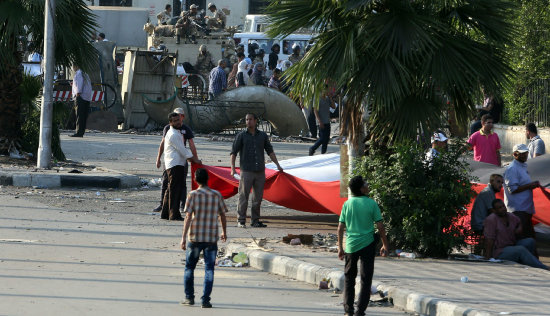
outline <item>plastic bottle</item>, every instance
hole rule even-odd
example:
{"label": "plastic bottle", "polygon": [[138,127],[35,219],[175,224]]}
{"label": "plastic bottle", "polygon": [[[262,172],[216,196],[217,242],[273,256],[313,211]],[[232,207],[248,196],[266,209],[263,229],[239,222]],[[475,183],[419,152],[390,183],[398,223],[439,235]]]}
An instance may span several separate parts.
{"label": "plastic bottle", "polygon": [[403,252],[399,253],[399,255],[400,258],[404,258],[415,259],[416,257],[416,255],[414,253],[407,252]]}

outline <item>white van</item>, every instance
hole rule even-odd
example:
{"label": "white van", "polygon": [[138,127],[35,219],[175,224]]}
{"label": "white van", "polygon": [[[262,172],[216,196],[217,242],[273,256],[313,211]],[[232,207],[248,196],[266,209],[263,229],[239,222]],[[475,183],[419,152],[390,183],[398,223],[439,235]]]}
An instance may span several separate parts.
{"label": "white van", "polygon": [[302,57],[305,52],[305,48],[313,37],[313,33],[299,33],[291,34],[283,38],[276,38],[274,39],[267,36],[264,31],[266,31],[268,26],[266,15],[247,15],[242,33],[238,33],[234,34],[234,39],[236,44],[244,43],[245,56],[249,56],[248,48],[249,44],[256,42],[260,49],[264,49],[265,55],[264,60],[267,64],[269,58],[268,57],[271,52],[271,47],[275,44],[279,44],[280,48],[279,59],[281,61],[287,60],[289,55],[292,54],[292,46],[296,44],[300,45],[301,49],[300,53]]}

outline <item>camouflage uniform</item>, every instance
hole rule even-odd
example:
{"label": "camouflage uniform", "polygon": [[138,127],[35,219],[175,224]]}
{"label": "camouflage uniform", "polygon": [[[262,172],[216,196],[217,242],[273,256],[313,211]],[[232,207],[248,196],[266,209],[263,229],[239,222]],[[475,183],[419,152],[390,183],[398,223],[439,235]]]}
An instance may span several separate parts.
{"label": "camouflage uniform", "polygon": [[197,33],[196,29],[192,22],[196,18],[196,14],[191,11],[182,11],[180,17],[176,23],[176,30],[177,42],[179,45],[180,37],[183,36],[186,38],[190,36],[193,42],[195,42],[195,37]]}
{"label": "camouflage uniform", "polygon": [[207,28],[211,29],[213,28],[222,29],[225,27],[226,23],[226,15],[220,10],[216,9],[216,10],[213,17],[209,18],[207,24]]}
{"label": "camouflage uniform", "polygon": [[207,51],[205,46],[201,45],[199,49],[199,54],[197,57],[197,61],[195,67],[195,68],[199,73],[205,80],[207,88],[208,88],[209,80],[209,75],[211,71],[215,66],[211,53]]}

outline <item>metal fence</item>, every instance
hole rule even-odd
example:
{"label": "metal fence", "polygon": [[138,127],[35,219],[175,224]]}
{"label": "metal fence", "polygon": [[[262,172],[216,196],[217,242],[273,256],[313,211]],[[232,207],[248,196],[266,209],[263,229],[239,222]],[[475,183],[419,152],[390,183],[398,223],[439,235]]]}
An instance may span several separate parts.
{"label": "metal fence", "polygon": [[525,122],[532,122],[541,127],[550,127],[550,79],[536,79],[532,84],[525,89],[524,95],[529,106],[526,109]]}

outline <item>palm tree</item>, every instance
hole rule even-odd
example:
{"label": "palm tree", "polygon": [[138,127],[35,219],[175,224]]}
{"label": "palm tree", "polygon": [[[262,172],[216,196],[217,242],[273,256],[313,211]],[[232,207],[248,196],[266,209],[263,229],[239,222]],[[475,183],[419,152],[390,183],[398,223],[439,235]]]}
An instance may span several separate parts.
{"label": "palm tree", "polygon": [[440,126],[442,113],[449,103],[459,121],[465,122],[473,109],[482,88],[486,91],[498,91],[513,73],[508,65],[506,46],[512,42],[513,26],[510,22],[514,7],[513,0],[336,0],[273,0],[267,10],[272,22],[268,35],[275,37],[290,34],[301,28],[314,28],[318,33],[313,47],[298,64],[290,69],[288,76],[293,81],[292,92],[308,100],[318,97],[323,90],[327,79],[345,90],[348,100],[344,109],[342,131],[355,145],[363,139],[356,139],[364,125],[361,116],[367,106],[370,113],[368,120],[369,132],[376,141],[398,141],[415,137],[419,129],[432,130]]}
{"label": "palm tree", "polygon": [[[44,22],[45,0],[2,0],[0,4],[0,62],[0,154],[6,153],[17,144],[21,129],[21,94],[19,89],[22,79],[21,63],[27,40],[39,53],[43,47],[44,35]],[[82,0],[57,0],[55,20],[55,53],[56,65],[63,66],[69,66],[75,62],[86,69],[97,59],[97,55],[89,40],[93,31],[97,27],[94,16]]]}

